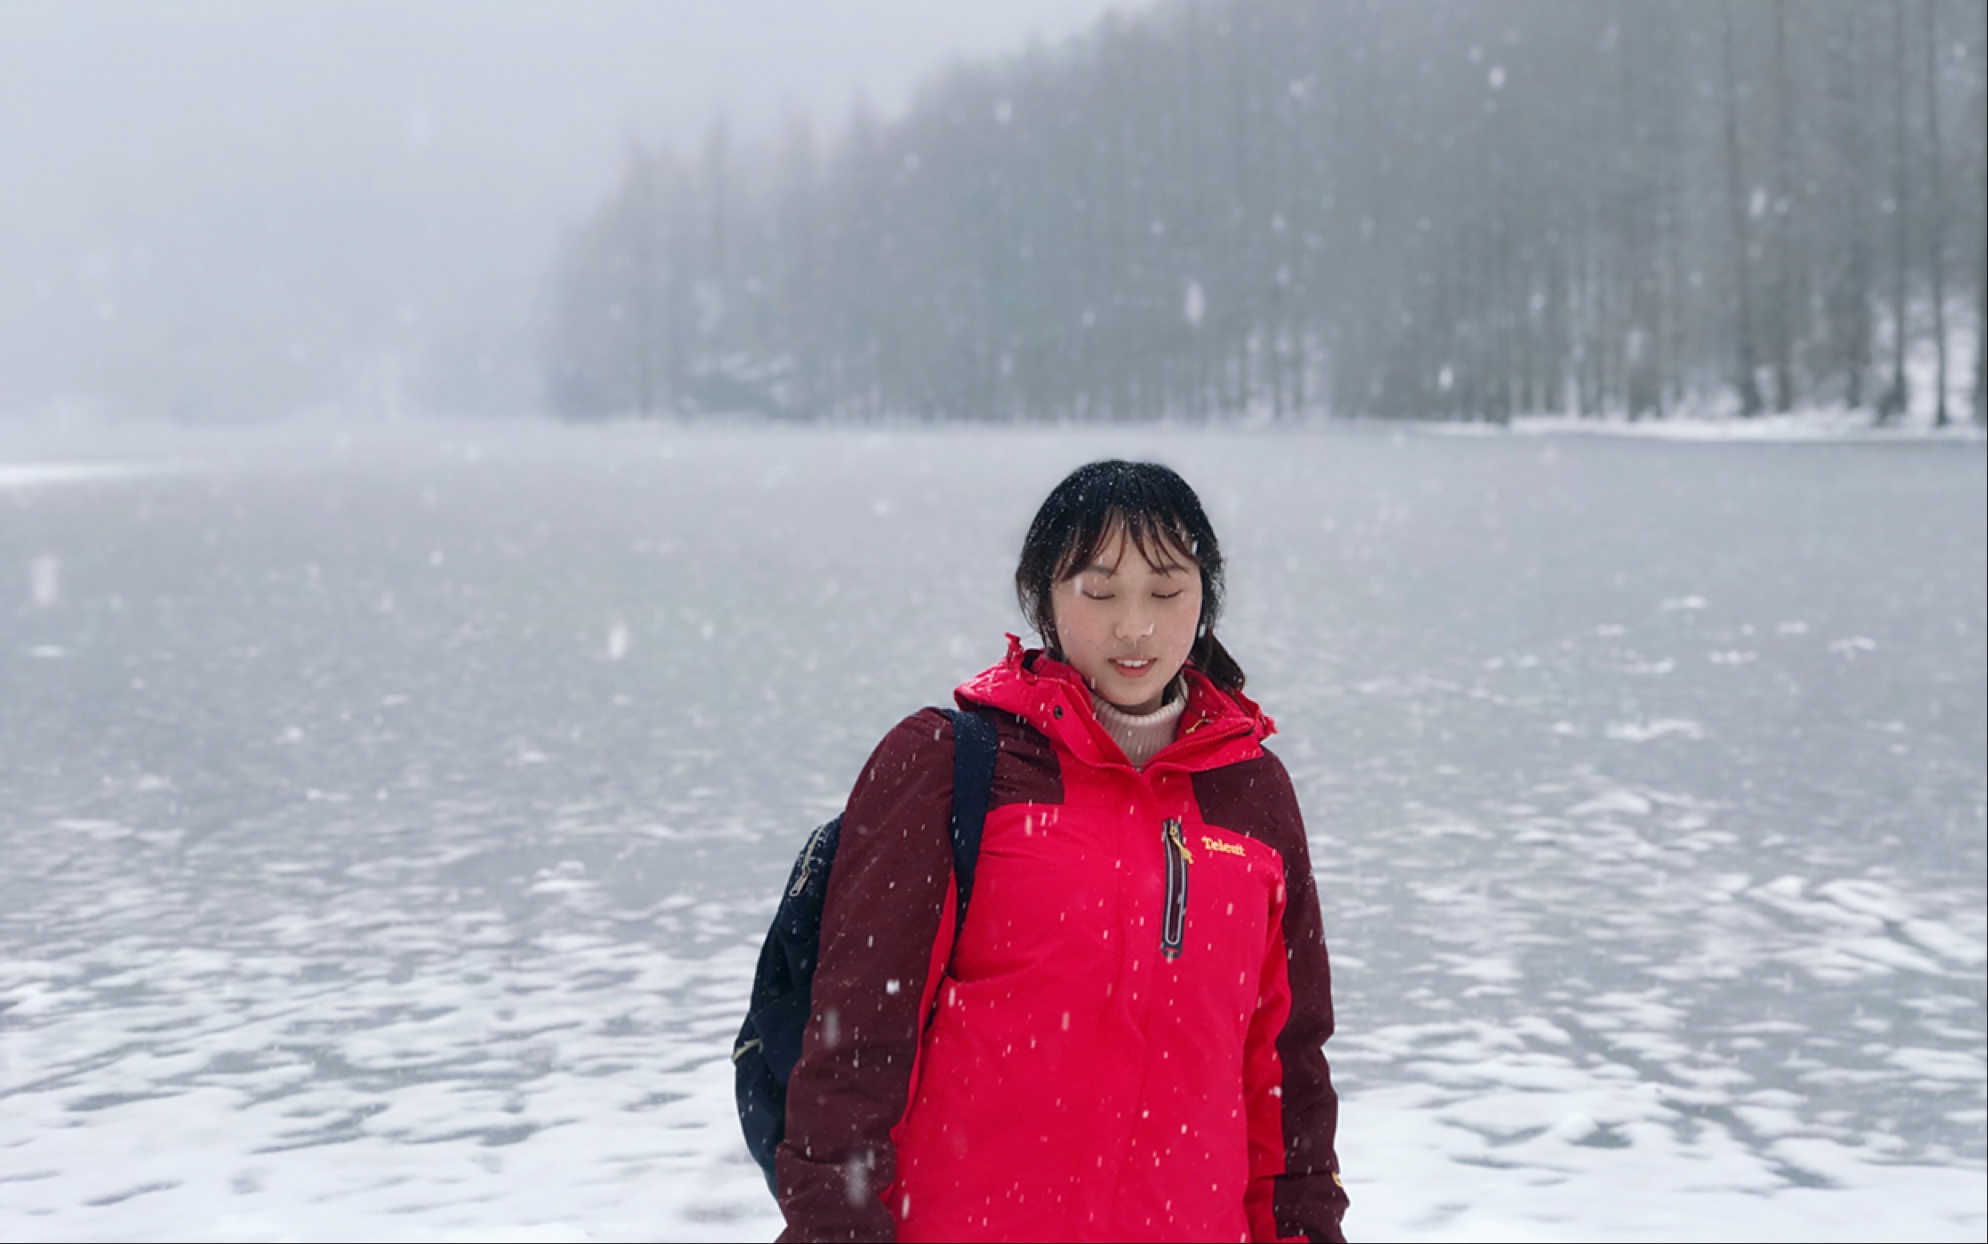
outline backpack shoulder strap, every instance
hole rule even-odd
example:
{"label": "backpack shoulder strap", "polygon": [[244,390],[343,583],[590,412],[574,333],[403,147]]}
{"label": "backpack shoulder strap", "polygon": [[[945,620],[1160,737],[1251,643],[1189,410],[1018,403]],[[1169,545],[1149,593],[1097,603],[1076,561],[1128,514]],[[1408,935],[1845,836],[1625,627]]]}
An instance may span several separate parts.
{"label": "backpack shoulder strap", "polygon": [[981,715],[968,711],[945,709],[954,726],[954,782],[950,825],[957,893],[956,929],[963,926],[973,882],[986,814],[990,801],[993,775],[999,744],[994,726]]}

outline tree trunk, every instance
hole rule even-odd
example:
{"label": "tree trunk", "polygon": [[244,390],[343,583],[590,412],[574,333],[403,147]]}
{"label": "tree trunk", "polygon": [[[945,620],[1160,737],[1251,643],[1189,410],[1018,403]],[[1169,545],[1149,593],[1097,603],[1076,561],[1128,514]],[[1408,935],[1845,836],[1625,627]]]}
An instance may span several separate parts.
{"label": "tree trunk", "polygon": [[1905,355],[1907,331],[1907,216],[1908,189],[1906,165],[1907,154],[1905,21],[1903,0],[1893,5],[1894,99],[1895,128],[1892,212],[1894,227],[1893,365],[1891,383],[1880,407],[1879,416],[1882,422],[1901,414],[1909,403],[1909,391],[1905,371]]}
{"label": "tree trunk", "polygon": [[1757,361],[1752,330],[1752,300],[1750,274],[1749,204],[1742,173],[1731,7],[1730,3],[1721,6],[1724,98],[1724,126],[1729,204],[1733,233],[1735,278],[1737,285],[1735,339],[1738,355],[1738,388],[1742,415],[1749,417],[1759,414],[1763,406],[1756,375]]}
{"label": "tree trunk", "polygon": [[1977,358],[1973,401],[1974,419],[1979,424],[1988,425],[1988,238],[1981,243],[1977,268]]}
{"label": "tree trunk", "polygon": [[1776,410],[1784,414],[1793,407],[1793,325],[1796,299],[1792,238],[1794,206],[1790,178],[1794,99],[1788,68],[1786,16],[1787,0],[1774,0],[1774,47],[1776,139],[1774,199],[1769,216],[1774,238],[1774,286],[1771,297]]}
{"label": "tree trunk", "polygon": [[1944,216],[1943,169],[1940,129],[1937,17],[1934,0],[1922,0],[1926,66],[1925,80],[1928,117],[1929,192],[1931,200],[1928,246],[1928,260],[1932,282],[1933,326],[1936,361],[1935,426],[1944,428],[1949,422],[1947,399],[1948,353],[1945,328],[1943,235]]}
{"label": "tree trunk", "polygon": [[1850,168],[1837,177],[1841,224],[1847,235],[1847,252],[1838,269],[1829,302],[1832,366],[1842,370],[1844,401],[1851,410],[1864,408],[1870,359],[1872,254],[1868,187],[1864,173],[1870,163],[1863,48],[1862,7],[1853,4],[1844,11],[1849,27],[1841,39],[1833,41],[1830,62],[1834,128]]}
{"label": "tree trunk", "polygon": [[[1626,158],[1618,163],[1624,231],[1623,265],[1626,282],[1626,332],[1622,337],[1625,404],[1630,421],[1661,416],[1662,404],[1659,214],[1659,176],[1644,175],[1654,164],[1651,114],[1662,106],[1653,89],[1639,80],[1637,69],[1657,47],[1653,30],[1641,22],[1625,21],[1619,52],[1619,113]],[[1641,11],[1630,9],[1624,15],[1633,18]]]}

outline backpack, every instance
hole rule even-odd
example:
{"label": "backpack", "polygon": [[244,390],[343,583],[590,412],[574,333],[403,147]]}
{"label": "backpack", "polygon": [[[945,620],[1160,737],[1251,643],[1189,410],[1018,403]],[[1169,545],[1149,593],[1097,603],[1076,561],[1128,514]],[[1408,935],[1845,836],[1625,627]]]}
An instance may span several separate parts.
{"label": "backpack", "polygon": [[[784,1135],[787,1083],[802,1051],[803,1035],[811,1014],[812,986],[818,957],[824,901],[842,823],[841,814],[814,830],[799,853],[759,956],[747,1014],[734,1047],[737,1110],[747,1146],[777,1198],[775,1152]],[[998,741],[993,725],[971,711],[943,710],[954,724],[954,776],[950,828],[957,901],[955,935],[963,925],[990,795]]]}

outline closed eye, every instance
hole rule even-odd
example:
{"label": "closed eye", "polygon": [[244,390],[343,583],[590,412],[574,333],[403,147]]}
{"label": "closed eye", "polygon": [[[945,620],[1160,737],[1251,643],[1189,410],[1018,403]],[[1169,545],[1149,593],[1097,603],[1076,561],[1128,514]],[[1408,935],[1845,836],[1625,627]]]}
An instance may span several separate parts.
{"label": "closed eye", "polygon": [[1168,600],[1175,599],[1181,595],[1184,589],[1177,589],[1173,591],[1165,593],[1154,593],[1155,599]]}

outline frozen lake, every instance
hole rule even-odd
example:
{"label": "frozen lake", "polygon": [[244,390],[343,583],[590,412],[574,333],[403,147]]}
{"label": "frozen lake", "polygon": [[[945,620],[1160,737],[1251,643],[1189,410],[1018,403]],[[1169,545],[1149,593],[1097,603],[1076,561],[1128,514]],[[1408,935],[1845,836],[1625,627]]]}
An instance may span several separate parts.
{"label": "frozen lake", "polygon": [[770,1238],[779,1223],[731,1119],[728,1048],[773,895],[805,831],[834,810],[877,737],[1003,652],[1014,556],[1034,505],[1070,466],[1099,455],[1160,457],[1198,486],[1230,553],[1229,641],[1270,713],[1307,812],[1336,970],[1343,1157],[1356,1237],[1600,1239],[1975,1238],[1988,1232],[1988,478],[1981,444],[1701,444],[1388,431],[800,431],[456,426],[383,431],[0,436],[0,1236],[47,1238]]}

